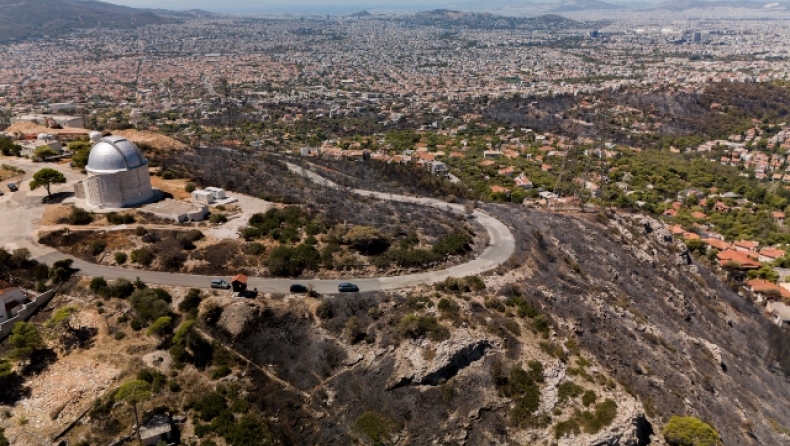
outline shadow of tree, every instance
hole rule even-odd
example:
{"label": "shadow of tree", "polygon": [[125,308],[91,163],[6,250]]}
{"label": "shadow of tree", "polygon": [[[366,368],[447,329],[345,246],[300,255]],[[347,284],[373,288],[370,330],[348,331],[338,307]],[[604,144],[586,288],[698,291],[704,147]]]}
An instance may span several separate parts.
{"label": "shadow of tree", "polygon": [[29,387],[24,386],[25,381],[24,377],[16,373],[11,373],[11,374],[0,379],[0,388],[2,388],[2,392],[0,392],[0,404],[10,406],[15,404],[20,400],[24,398],[29,397],[31,392]]}
{"label": "shadow of tree", "polygon": [[51,197],[44,197],[41,201],[43,203],[47,203],[51,204],[56,203],[62,203],[65,199],[75,196],[74,192],[57,192],[53,193]]}
{"label": "shadow of tree", "polygon": [[26,376],[35,375],[47,370],[51,364],[57,361],[57,355],[53,349],[41,349],[33,352],[31,356],[30,361],[22,370],[22,374]]}

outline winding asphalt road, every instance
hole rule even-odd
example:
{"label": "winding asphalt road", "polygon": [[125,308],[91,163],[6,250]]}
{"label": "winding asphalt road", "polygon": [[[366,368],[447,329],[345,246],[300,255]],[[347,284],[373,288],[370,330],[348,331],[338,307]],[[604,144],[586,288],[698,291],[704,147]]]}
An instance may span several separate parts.
{"label": "winding asphalt road", "polygon": [[[509,228],[497,219],[477,209],[472,216],[488,231],[489,245],[478,257],[466,263],[443,270],[389,277],[339,280],[304,279],[281,279],[249,277],[248,288],[257,288],[258,292],[286,293],[293,282],[311,286],[319,293],[336,293],[338,284],[344,281],[351,281],[359,286],[361,291],[391,290],[423,284],[432,284],[450,277],[459,277],[484,273],[504,263],[514,253],[515,241]],[[41,201],[46,194],[43,190],[30,191],[27,184],[34,172],[45,166],[18,159],[11,161],[5,159],[5,163],[19,166],[26,170],[25,181],[19,180],[20,188],[18,192],[6,194],[0,198],[0,245],[7,249],[28,248],[35,259],[49,264],[70,256],[37,243],[35,233],[44,211]],[[73,267],[79,270],[78,274],[91,277],[102,276],[106,279],[116,279],[122,277],[133,279],[137,277],[149,284],[156,285],[207,288],[212,277],[208,276],[149,271],[95,264],[74,258]],[[412,197],[354,189],[349,192],[378,199],[413,203],[458,213],[460,219],[465,212],[463,206],[429,198]],[[314,173],[289,163],[289,169],[323,186],[335,188],[340,186]],[[66,166],[54,166],[50,164],[45,167],[54,167],[66,174],[69,183],[53,188],[53,192],[73,190],[72,182],[81,177]]]}

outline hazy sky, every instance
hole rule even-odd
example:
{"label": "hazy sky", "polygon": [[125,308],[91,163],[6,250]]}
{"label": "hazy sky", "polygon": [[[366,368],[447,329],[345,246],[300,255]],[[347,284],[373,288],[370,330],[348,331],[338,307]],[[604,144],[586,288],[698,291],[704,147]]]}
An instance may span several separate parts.
{"label": "hazy sky", "polygon": [[427,0],[421,2],[417,0],[402,1],[362,0],[264,0],[260,1],[250,0],[229,0],[222,2],[212,0],[103,0],[116,4],[144,8],[159,8],[175,10],[192,9],[202,9],[214,12],[231,13],[307,13],[330,14],[343,14],[356,12],[363,9],[374,10],[425,10],[443,7],[452,2],[441,0]]}

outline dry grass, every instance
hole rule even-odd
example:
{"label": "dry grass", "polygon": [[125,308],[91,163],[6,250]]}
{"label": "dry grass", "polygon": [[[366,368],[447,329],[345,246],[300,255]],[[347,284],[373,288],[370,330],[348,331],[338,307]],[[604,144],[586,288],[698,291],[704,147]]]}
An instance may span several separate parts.
{"label": "dry grass", "polygon": [[172,194],[175,199],[183,200],[187,200],[191,199],[191,194],[185,191],[186,179],[181,179],[165,180],[158,176],[151,176],[151,182],[153,187],[165,192]]}
{"label": "dry grass", "polygon": [[4,169],[5,168],[0,168],[0,181],[3,181],[10,180],[16,177],[20,177],[20,179],[23,175],[21,173]]}
{"label": "dry grass", "polygon": [[188,148],[188,146],[181,142],[173,138],[155,132],[131,129],[127,130],[116,130],[111,133],[122,136],[135,143],[144,143],[149,145],[158,150],[184,150]]}
{"label": "dry grass", "polygon": [[71,211],[71,206],[69,205],[57,204],[59,205],[54,205],[46,206],[45,210],[40,223],[40,226],[52,226],[59,225],[61,220],[69,216]]}

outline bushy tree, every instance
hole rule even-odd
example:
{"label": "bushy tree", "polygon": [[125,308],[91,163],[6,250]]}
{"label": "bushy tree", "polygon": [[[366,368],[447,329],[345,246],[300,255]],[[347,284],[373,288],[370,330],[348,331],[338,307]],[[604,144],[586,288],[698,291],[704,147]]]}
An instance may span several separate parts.
{"label": "bushy tree", "polygon": [[695,417],[687,416],[672,416],[663,431],[664,438],[670,446],[716,446],[720,444],[720,437],[717,431],[710,425]]}
{"label": "bushy tree", "polygon": [[151,396],[150,385],[148,382],[141,380],[131,380],[124,383],[116,392],[114,397],[116,401],[122,401],[132,405],[135,418],[136,429],[139,441],[142,443],[139,430],[140,425],[137,408],[137,404],[145,401]]}
{"label": "bushy tree", "polygon": [[62,283],[66,281],[70,278],[74,271],[71,267],[74,260],[69,258],[55,261],[49,272],[49,276],[53,282],[58,283]]}
{"label": "bushy tree", "polygon": [[65,176],[57,170],[50,168],[44,168],[34,174],[33,179],[30,183],[31,190],[34,190],[40,187],[44,187],[47,191],[48,197],[51,197],[51,186],[54,184],[62,184],[66,182]]}
{"label": "bushy tree", "polygon": [[27,361],[35,351],[44,347],[44,342],[37,327],[31,323],[21,321],[16,323],[8,339],[9,345],[12,349],[8,357],[18,361]]}

